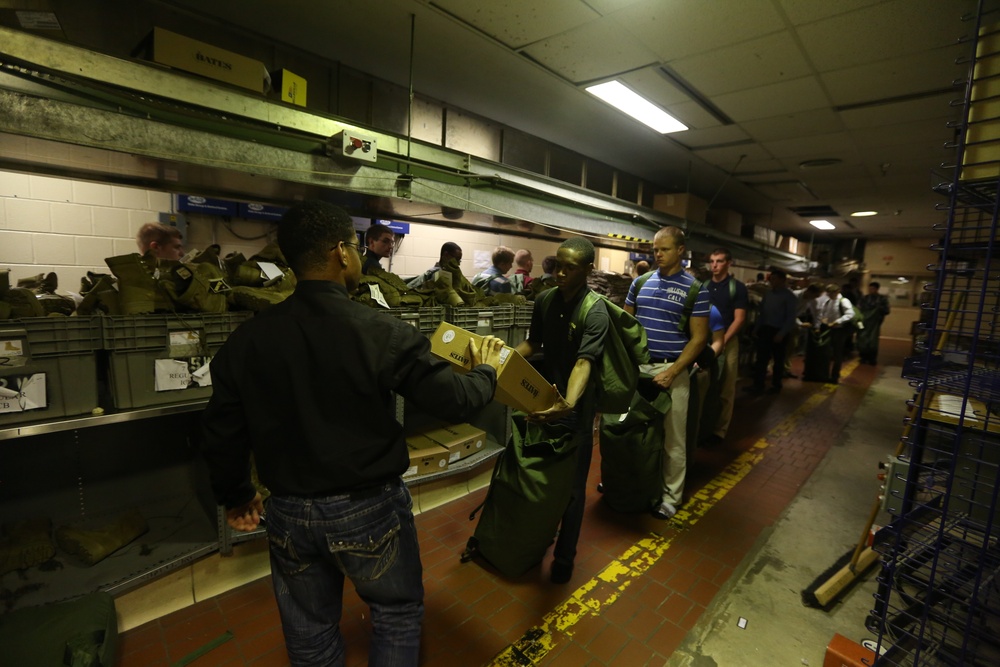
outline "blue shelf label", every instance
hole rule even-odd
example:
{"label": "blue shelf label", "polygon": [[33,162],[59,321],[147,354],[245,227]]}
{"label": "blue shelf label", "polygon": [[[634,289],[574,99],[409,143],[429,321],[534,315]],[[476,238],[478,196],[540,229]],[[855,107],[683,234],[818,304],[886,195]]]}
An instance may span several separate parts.
{"label": "blue shelf label", "polygon": [[239,203],[239,216],[246,219],[256,220],[279,221],[287,210],[287,207],[274,206],[255,203]]}
{"label": "blue shelf label", "polygon": [[237,213],[237,204],[231,201],[204,197],[193,195],[178,195],[178,202],[177,207],[179,211],[208,213],[216,215],[224,215],[235,216]]}
{"label": "blue shelf label", "polygon": [[380,224],[389,227],[393,232],[404,235],[409,233],[410,229],[410,225],[409,223],[394,221],[379,219],[375,219],[373,224]]}

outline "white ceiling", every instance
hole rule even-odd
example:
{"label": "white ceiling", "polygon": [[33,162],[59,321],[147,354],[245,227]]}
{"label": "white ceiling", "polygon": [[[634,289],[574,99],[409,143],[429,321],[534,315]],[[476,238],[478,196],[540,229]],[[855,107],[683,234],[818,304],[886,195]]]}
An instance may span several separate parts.
{"label": "white ceiling", "polygon": [[[714,203],[713,208],[733,208],[781,232],[807,237],[813,230],[791,207],[830,207],[839,214],[833,234],[871,238],[933,236],[931,226],[945,218],[934,206],[945,201],[930,188],[951,176],[941,163],[953,163],[955,153],[943,147],[953,134],[946,126],[960,111],[949,103],[963,94],[952,82],[965,78],[968,68],[954,63],[969,52],[958,40],[974,29],[960,18],[975,11],[974,0],[338,0],[334,1],[288,0],[269,4],[236,0],[174,0],[173,4],[185,6],[404,86],[409,85],[411,26],[414,32],[413,83],[415,91],[522,130],[677,191],[690,191]],[[582,86],[617,77],[689,125],[691,130],[662,137],[589,96]],[[803,169],[801,162],[822,159],[840,160],[834,167]],[[850,211],[876,209],[878,217],[848,218]]]}

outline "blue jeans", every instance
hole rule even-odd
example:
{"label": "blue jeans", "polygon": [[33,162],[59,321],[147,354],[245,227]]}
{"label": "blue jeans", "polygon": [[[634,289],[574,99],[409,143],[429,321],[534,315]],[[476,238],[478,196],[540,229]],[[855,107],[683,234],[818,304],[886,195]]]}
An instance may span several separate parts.
{"label": "blue jeans", "polygon": [[344,644],[339,630],[345,576],[351,579],[361,599],[370,607],[373,629],[368,664],[374,667],[416,667],[418,659],[423,609],[422,569],[410,495],[401,479],[366,492],[314,498],[270,497],[267,506],[267,528],[273,584],[290,663],[294,667],[339,667],[345,665]]}

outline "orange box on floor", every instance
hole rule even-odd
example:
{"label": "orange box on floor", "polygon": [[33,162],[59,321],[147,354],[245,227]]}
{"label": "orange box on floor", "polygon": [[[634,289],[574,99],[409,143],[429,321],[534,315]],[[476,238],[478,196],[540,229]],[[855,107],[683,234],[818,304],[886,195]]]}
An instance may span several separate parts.
{"label": "orange box on floor", "polygon": [[874,651],[870,650],[851,640],[839,634],[835,634],[833,638],[827,647],[823,667],[869,667],[874,663],[875,657]]}

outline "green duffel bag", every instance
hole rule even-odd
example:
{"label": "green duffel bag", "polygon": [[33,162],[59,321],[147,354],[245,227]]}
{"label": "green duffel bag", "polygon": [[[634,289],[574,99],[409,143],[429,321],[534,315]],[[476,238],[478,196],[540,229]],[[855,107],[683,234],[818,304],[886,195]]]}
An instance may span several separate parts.
{"label": "green duffel bag", "polygon": [[527,421],[523,413],[515,413],[513,419],[513,439],[498,460],[475,532],[462,556],[464,562],[479,554],[502,574],[509,577],[520,576],[541,562],[546,551],[553,541],[563,514],[569,502],[576,468],[576,455],[572,428],[559,424],[546,425]]}
{"label": "green duffel bag", "polygon": [[116,610],[112,596],[103,592],[95,592],[73,600],[17,610],[0,616],[0,663],[7,667],[111,667],[115,666],[118,641]]}
{"label": "green duffel bag", "polygon": [[627,413],[619,414],[602,414],[600,430],[601,480],[604,501],[614,510],[625,513],[642,513],[650,511],[661,499],[663,480],[662,472],[664,425],[664,418],[671,406],[671,394],[659,390],[648,376],[641,376]]}

